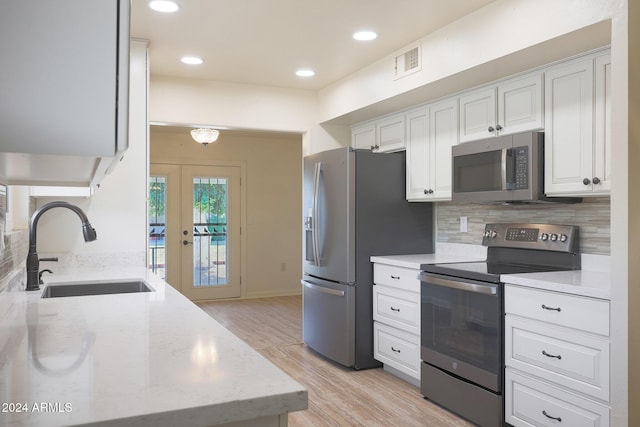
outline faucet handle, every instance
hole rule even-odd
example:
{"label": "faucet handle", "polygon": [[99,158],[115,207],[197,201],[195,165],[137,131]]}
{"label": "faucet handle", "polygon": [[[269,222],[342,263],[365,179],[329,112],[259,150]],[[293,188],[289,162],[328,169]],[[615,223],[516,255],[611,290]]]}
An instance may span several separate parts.
{"label": "faucet handle", "polygon": [[53,274],[53,271],[49,269],[42,269],[38,274],[38,278],[39,284],[44,284],[42,277],[43,273],[48,272],[48,273]]}
{"label": "faucet handle", "polygon": [[43,258],[39,258],[39,261],[46,261],[53,262],[57,262],[59,261],[58,257],[47,257]]}

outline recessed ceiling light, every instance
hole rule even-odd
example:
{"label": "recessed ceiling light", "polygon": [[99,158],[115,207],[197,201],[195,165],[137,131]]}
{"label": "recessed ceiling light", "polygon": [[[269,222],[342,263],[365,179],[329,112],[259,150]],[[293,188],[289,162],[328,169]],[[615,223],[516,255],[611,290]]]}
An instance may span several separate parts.
{"label": "recessed ceiling light", "polygon": [[190,56],[186,56],[181,58],[181,62],[185,64],[192,65],[199,65],[203,63],[204,62],[202,58]]}
{"label": "recessed ceiling light", "polygon": [[361,41],[368,41],[376,39],[378,37],[377,33],[376,33],[372,31],[360,31],[353,34],[353,38],[356,40]]}
{"label": "recessed ceiling light", "polygon": [[315,75],[315,73],[313,70],[307,69],[300,69],[296,71],[296,75],[300,77],[311,77]]}
{"label": "recessed ceiling light", "polygon": [[159,12],[166,13],[171,13],[176,12],[180,8],[178,4],[174,1],[168,0],[153,0],[149,2],[149,7],[154,10]]}

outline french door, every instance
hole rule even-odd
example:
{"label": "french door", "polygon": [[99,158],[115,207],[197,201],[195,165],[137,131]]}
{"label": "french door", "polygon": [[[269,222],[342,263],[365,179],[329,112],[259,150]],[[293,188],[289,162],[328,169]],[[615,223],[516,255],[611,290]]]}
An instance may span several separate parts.
{"label": "french door", "polygon": [[[240,166],[231,166],[152,165],[150,183],[150,255],[151,268],[164,275],[167,281],[192,300],[199,300],[240,297],[241,293],[240,283],[241,263],[240,227],[241,222],[240,199]],[[159,203],[152,198],[161,187],[166,191],[164,215],[159,215],[153,211],[152,204],[157,207]],[[158,247],[157,241],[166,242],[163,248]],[[160,236],[158,230],[166,230],[165,235]],[[165,264],[159,263],[162,259],[166,260]]]}

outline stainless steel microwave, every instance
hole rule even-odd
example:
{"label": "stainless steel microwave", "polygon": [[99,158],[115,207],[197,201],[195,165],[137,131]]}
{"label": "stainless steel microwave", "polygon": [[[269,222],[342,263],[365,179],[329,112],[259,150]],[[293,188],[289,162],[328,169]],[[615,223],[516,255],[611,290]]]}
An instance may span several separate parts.
{"label": "stainless steel microwave", "polygon": [[522,203],[555,202],[575,203],[582,199],[576,198],[547,198],[544,193],[544,133],[535,131],[491,138],[462,144],[452,147],[452,201],[457,202],[496,203]]}

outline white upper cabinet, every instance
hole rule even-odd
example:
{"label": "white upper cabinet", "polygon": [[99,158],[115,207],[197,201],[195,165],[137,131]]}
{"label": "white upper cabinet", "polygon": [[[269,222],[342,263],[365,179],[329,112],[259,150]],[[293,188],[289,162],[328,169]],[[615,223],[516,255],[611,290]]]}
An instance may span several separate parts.
{"label": "white upper cabinet", "polygon": [[463,94],[460,98],[460,142],[466,142],[501,135],[510,134],[543,128],[542,77],[542,72],[537,72],[507,80],[501,83]]}
{"label": "white upper cabinet", "polygon": [[405,150],[405,121],[404,114],[397,114],[390,116],[381,118],[377,120],[365,123],[352,127],[352,147],[358,149],[368,149],[374,152],[391,152]]}
{"label": "white upper cabinet", "polygon": [[0,9],[0,57],[5,58],[0,75],[0,159],[8,165],[6,173],[9,183],[40,183],[66,185],[89,185],[95,182],[96,173],[105,173],[114,158],[118,158],[127,148],[128,125],[129,19],[129,0],[106,1],[62,0],[47,2],[36,0],[4,1]]}
{"label": "white upper cabinet", "polygon": [[451,146],[458,144],[458,98],[452,98],[413,110],[406,115],[406,139],[407,171],[406,198],[410,201],[442,201],[451,200]]}
{"label": "white upper cabinet", "polygon": [[610,55],[605,53],[576,60],[554,66],[545,72],[545,192],[549,195],[571,195],[584,196],[609,194],[610,188]]}
{"label": "white upper cabinet", "polygon": [[374,150],[376,143],[376,128],[374,122],[371,122],[360,125],[352,127],[352,147],[356,149],[369,149]]}
{"label": "white upper cabinet", "polygon": [[[608,51],[607,53],[595,57],[595,113],[594,158],[593,160],[594,170],[591,186],[594,194],[603,193],[609,194],[611,187],[611,79],[611,56]],[[595,183],[595,177],[599,177],[600,183]]]}
{"label": "white upper cabinet", "polygon": [[405,135],[404,114],[400,114],[377,121],[376,124],[376,146],[374,151],[379,152],[386,152],[399,151],[405,149]]}

